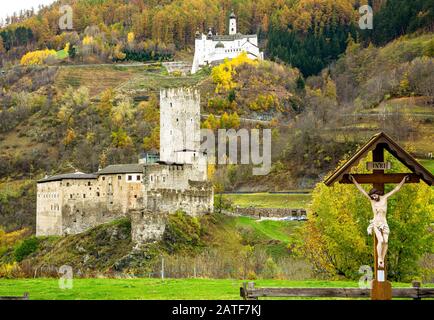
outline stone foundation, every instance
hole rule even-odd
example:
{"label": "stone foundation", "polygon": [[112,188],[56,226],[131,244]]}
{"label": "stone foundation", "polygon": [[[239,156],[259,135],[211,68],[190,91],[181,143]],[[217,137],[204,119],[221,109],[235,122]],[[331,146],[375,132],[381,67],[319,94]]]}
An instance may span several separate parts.
{"label": "stone foundation", "polygon": [[135,210],[130,212],[131,222],[131,227],[132,239],[134,243],[139,244],[148,242],[157,241],[161,240],[165,230],[167,218],[167,214],[160,212],[152,212],[148,210]]}

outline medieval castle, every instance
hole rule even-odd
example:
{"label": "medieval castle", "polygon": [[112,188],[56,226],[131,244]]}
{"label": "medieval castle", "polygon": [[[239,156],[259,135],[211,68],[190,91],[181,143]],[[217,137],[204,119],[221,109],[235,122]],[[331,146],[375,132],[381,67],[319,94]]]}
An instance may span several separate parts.
{"label": "medieval castle", "polygon": [[85,173],[79,172],[49,176],[37,182],[36,236],[76,234],[101,224],[126,216],[131,217],[132,229],[132,239],[137,243],[160,239],[165,229],[165,216],[178,210],[182,210],[188,214],[194,216],[213,212],[213,187],[207,180],[207,160],[205,155],[200,152],[200,96],[198,90],[189,88],[160,90],[160,156],[141,159],[138,164],[126,164],[110,165],[94,173]]}
{"label": "medieval castle", "polygon": [[210,28],[207,35],[199,32],[196,33],[194,58],[191,73],[193,74],[197,72],[201,67],[222,62],[225,59],[231,59],[236,57],[243,52],[246,52],[248,57],[251,59],[263,59],[263,53],[259,51],[257,35],[243,35],[237,32],[237,23],[235,14],[232,12],[229,18],[229,35],[221,35],[213,34],[212,28]]}

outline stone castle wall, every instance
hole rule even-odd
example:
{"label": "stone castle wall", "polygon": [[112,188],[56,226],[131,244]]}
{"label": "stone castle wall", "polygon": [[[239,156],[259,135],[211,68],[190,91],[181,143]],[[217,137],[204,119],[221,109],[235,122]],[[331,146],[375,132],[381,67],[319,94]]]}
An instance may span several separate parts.
{"label": "stone castle wall", "polygon": [[131,174],[122,174],[104,175],[94,179],[66,179],[59,181],[54,181],[38,183],[37,190],[37,236],[50,235],[76,234],[98,225],[104,223],[126,216],[129,210],[141,208],[143,205],[143,193],[142,174],[135,173]]}
{"label": "stone castle wall", "polygon": [[171,88],[160,90],[160,160],[166,162],[192,164],[199,156],[198,152],[200,145],[200,94],[197,89],[189,88]]}
{"label": "stone castle wall", "polygon": [[206,158],[200,154],[200,95],[197,89],[189,88],[161,89],[160,96],[160,159],[158,163],[112,165],[93,174],[76,173],[48,177],[38,182],[37,209],[37,235],[59,235],[80,233],[98,225],[131,215],[133,240],[139,242],[160,237],[164,231],[163,223],[165,215],[181,210],[194,216],[212,212],[214,199],[212,185],[207,182],[207,165]]}
{"label": "stone castle wall", "polygon": [[163,236],[165,230],[166,224],[167,214],[159,212],[158,213],[147,210],[130,210],[131,224],[131,234],[133,242],[137,243],[137,244],[160,240]]}

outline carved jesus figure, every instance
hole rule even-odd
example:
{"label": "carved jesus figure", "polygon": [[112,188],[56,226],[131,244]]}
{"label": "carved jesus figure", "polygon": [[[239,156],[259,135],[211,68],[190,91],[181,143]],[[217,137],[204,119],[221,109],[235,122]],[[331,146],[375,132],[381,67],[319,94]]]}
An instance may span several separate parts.
{"label": "carved jesus figure", "polygon": [[409,178],[409,176],[405,176],[403,180],[391,191],[383,196],[377,189],[371,189],[368,194],[360,185],[351,174],[349,178],[355,185],[360,192],[369,199],[374,213],[374,217],[371,221],[367,229],[368,234],[371,235],[373,230],[377,239],[377,245],[378,267],[384,268],[384,260],[387,252],[388,246],[388,239],[390,232],[386,217],[387,211],[387,202],[388,198],[400,190],[403,185]]}

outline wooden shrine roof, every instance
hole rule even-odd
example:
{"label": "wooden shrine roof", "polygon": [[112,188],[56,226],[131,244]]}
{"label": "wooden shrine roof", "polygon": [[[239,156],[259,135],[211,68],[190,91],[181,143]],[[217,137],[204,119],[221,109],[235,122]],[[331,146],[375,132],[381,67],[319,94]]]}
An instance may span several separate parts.
{"label": "wooden shrine roof", "polygon": [[327,186],[329,186],[336,182],[341,182],[345,174],[349,174],[352,167],[356,166],[359,162],[361,160],[367,156],[369,152],[375,149],[379,145],[383,146],[385,150],[386,150],[396,158],[404,165],[426,183],[431,186],[434,184],[434,175],[424,167],[412,156],[400,146],[390,137],[385,132],[381,132],[373,136],[365,145],[364,145],[348,160],[327,178],[324,182]]}

